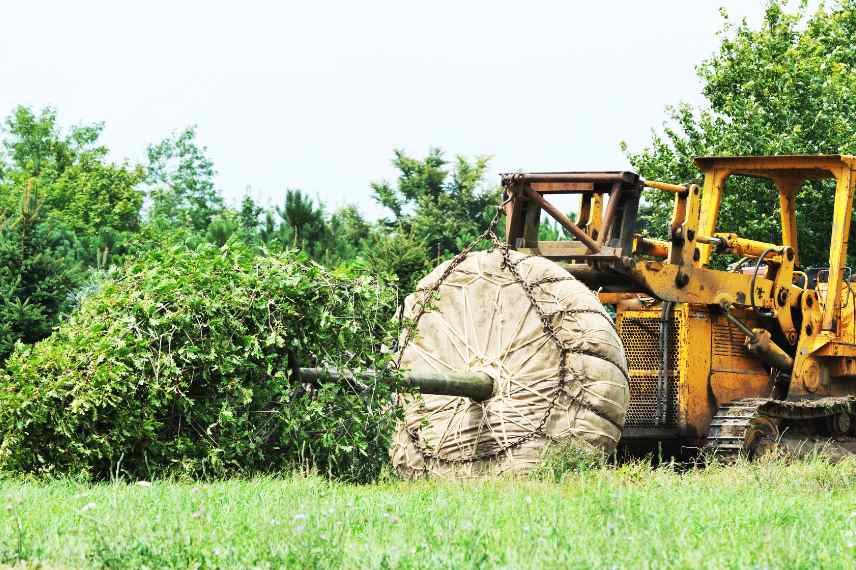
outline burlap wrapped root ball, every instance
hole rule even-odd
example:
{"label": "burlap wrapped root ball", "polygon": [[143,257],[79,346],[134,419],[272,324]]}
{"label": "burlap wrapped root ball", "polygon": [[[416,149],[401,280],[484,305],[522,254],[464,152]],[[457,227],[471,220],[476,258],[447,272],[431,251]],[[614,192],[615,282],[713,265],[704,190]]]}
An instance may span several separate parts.
{"label": "burlap wrapped root ball", "polygon": [[[420,281],[417,291],[405,299],[404,318],[417,321],[411,338],[402,340],[401,368],[415,372],[485,373],[494,379],[494,396],[481,403],[466,398],[430,395],[402,395],[406,417],[398,424],[390,451],[393,464],[400,473],[412,477],[434,475],[465,478],[529,472],[539,465],[549,444],[575,442],[583,447],[611,453],[620,439],[629,398],[627,367],[623,346],[611,320],[594,293],[550,260],[509,251],[507,256],[519,275],[504,265],[502,249],[471,253],[442,280],[450,262],[442,264]],[[555,331],[555,339],[547,332],[539,312],[530,300],[523,282],[527,285],[538,308]],[[559,380],[563,348],[565,352],[564,384]],[[423,302],[427,309],[419,316]]]}

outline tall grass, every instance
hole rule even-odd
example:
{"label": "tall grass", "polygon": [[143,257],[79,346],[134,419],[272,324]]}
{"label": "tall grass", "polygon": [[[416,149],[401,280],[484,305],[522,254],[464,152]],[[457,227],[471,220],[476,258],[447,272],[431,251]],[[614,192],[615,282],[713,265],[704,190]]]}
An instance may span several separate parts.
{"label": "tall grass", "polygon": [[66,481],[43,483],[8,480],[0,482],[0,563],[49,567],[148,568],[557,568],[580,567],[609,568],[847,568],[856,566],[856,462],[848,460],[835,465],[816,459],[798,462],[775,461],[683,470],[633,461],[616,467],[576,467],[563,473],[559,481],[511,479],[481,482],[393,481],[366,487],[338,484],[312,477],[270,478],[209,483],[157,482],[147,485],[118,483],[93,485]]}

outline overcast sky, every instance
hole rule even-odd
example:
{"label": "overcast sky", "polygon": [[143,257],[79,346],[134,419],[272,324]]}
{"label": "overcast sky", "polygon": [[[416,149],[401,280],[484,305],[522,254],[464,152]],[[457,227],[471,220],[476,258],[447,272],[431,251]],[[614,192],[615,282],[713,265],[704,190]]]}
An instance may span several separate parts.
{"label": "overcast sky", "polygon": [[18,104],[56,107],[64,124],[105,121],[104,140],[117,160],[143,161],[147,144],[194,123],[217,168],[219,187],[233,204],[247,191],[267,204],[280,202],[286,187],[301,188],[320,197],[332,208],[351,202],[372,218],[384,214],[371,198],[369,182],[395,176],[389,160],[395,147],[420,156],[435,145],[452,154],[493,155],[491,174],[512,170],[618,169],[628,166],[618,146],[625,139],[634,149],[646,144],[651,129],[663,122],[665,105],[684,100],[701,101],[694,66],[716,50],[721,6],[735,19],[759,20],[764,4],[761,0],[562,1],[436,1],[188,2],[171,1],[45,2],[29,1],[3,2],[0,8],[0,113],[5,116]]}

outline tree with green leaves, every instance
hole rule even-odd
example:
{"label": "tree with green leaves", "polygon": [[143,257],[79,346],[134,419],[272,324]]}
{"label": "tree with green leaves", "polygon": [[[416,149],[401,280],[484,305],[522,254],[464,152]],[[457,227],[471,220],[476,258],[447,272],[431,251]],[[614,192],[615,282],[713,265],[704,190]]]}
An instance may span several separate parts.
{"label": "tree with green leaves", "polygon": [[[434,264],[460,251],[481,234],[495,213],[495,207],[499,202],[499,191],[487,185],[484,177],[490,158],[482,156],[471,162],[458,155],[451,164],[445,159],[442,150],[432,148],[423,160],[411,157],[401,150],[396,150],[393,163],[399,173],[395,184],[385,181],[372,183],[374,198],[393,213],[393,217],[384,221],[389,230],[381,241],[398,238],[404,240],[399,249],[411,251],[414,243],[423,244],[424,256],[409,255],[402,268],[391,271],[402,279],[409,289],[416,275],[426,271],[432,259]],[[418,258],[424,260],[424,267],[414,261]]]}
{"label": "tree with green leaves", "polygon": [[[46,341],[16,350],[0,373],[0,470],[50,476],[153,478],[159,476],[218,477],[311,468],[323,475],[359,483],[374,479],[387,459],[390,433],[400,413],[391,396],[399,387],[397,375],[363,375],[362,369],[388,370],[392,355],[379,349],[392,341],[395,330],[389,326],[397,298],[382,282],[341,271],[331,272],[294,251],[265,255],[235,240],[223,247],[168,244],[145,252],[119,270],[119,276],[82,301],[78,310]],[[298,365],[356,368],[356,382],[366,390],[355,390],[352,384],[323,379],[309,388],[293,372]]]}
{"label": "tree with green leaves", "polygon": [[389,221],[391,226],[401,226],[412,232],[414,238],[426,244],[432,257],[439,259],[457,252],[481,233],[494,212],[493,207],[498,204],[499,194],[497,190],[486,185],[485,178],[489,157],[481,156],[471,162],[462,156],[456,156],[451,166],[440,149],[431,149],[426,157],[420,160],[409,156],[401,150],[396,150],[393,162],[399,174],[395,185],[386,181],[373,183],[372,187],[375,199],[393,213],[394,218]]}
{"label": "tree with green leaves", "polygon": [[[856,32],[856,0],[842,0],[810,12],[806,1],[789,11],[785,0],[770,0],[761,23],[755,28],[745,21],[735,24],[725,17],[719,51],[696,68],[707,104],[698,109],[684,102],[668,109],[668,119],[662,130],[654,133],[651,143],[639,152],[628,152],[629,159],[644,177],[680,182],[697,181],[699,174],[691,160],[701,155],[738,155],[856,153]],[[719,227],[754,239],[779,241],[781,233],[777,192],[769,182],[733,177],[722,203]],[[827,263],[832,215],[832,189],[827,183],[807,182],[797,196],[798,226],[802,262],[807,265]],[[640,212],[649,232],[664,237],[671,213],[671,197],[651,192]]]}
{"label": "tree with green leaves", "polygon": [[327,242],[325,254],[323,259],[326,264],[333,265],[361,258],[366,250],[366,244],[371,235],[373,227],[364,218],[355,206],[351,205],[342,207],[332,213],[327,223]]}
{"label": "tree with green leaves", "polygon": [[405,230],[399,228],[396,232],[376,231],[366,243],[365,255],[370,265],[372,273],[394,277],[397,281],[402,301],[406,295],[414,291],[418,282],[431,268],[431,261],[424,243]]}
{"label": "tree with green leaves", "polygon": [[238,214],[228,208],[211,220],[206,231],[206,235],[208,242],[221,247],[225,245],[233,235],[237,234],[240,229],[240,222]]}
{"label": "tree with green leaves", "polygon": [[276,217],[272,210],[268,209],[264,211],[264,216],[257,233],[259,241],[267,247],[274,245],[277,241],[286,242],[288,241],[282,230],[287,229],[283,224],[277,225]]}
{"label": "tree with green leaves", "polygon": [[248,192],[242,199],[240,208],[238,213],[238,217],[241,229],[246,236],[255,236],[259,226],[259,218],[265,209],[258,205]]}
{"label": "tree with green leaves", "polygon": [[6,121],[6,136],[3,141],[6,158],[0,183],[0,209],[15,209],[25,187],[31,188],[38,199],[45,221],[74,231],[87,251],[88,263],[94,264],[121,248],[126,239],[139,228],[143,194],[138,187],[143,175],[142,170],[125,164],[112,164],[107,161],[107,148],[98,142],[104,125],[98,124],[74,127],[66,132],[59,127],[56,113],[51,107],[37,113],[26,107],[18,107]]}
{"label": "tree with green leaves", "polygon": [[145,179],[150,186],[151,208],[150,217],[154,222],[167,227],[183,226],[204,233],[213,218],[224,210],[224,202],[214,183],[215,171],[213,162],[208,156],[206,147],[199,146],[196,140],[196,126],[191,126],[147,148],[148,162]]}
{"label": "tree with green leaves", "polygon": [[143,172],[126,164],[114,164],[107,161],[108,150],[99,141],[103,126],[99,124],[61,129],[54,109],[48,108],[38,112],[20,105],[6,120],[0,176],[0,360],[4,359],[16,342],[32,343],[47,337],[73,303],[74,293],[85,282],[87,267],[105,267],[114,262],[116,256],[126,253],[130,239],[139,230],[143,194],[138,188]]}

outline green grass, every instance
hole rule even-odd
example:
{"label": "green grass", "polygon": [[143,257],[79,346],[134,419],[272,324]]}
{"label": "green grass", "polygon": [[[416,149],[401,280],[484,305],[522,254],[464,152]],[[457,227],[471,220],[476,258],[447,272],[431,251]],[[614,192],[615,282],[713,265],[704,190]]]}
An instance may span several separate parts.
{"label": "green grass", "polygon": [[43,483],[0,480],[0,562],[24,567],[181,568],[466,568],[479,567],[526,568],[611,567],[628,568],[775,568],[856,567],[856,461],[832,465],[819,461],[797,463],[764,463],[679,471],[634,464],[570,474],[560,482],[505,480],[478,483],[392,482],[368,486],[341,485],[310,477],[240,480],[206,483],[155,482],[149,486],[122,483],[91,485],[66,481]]}

